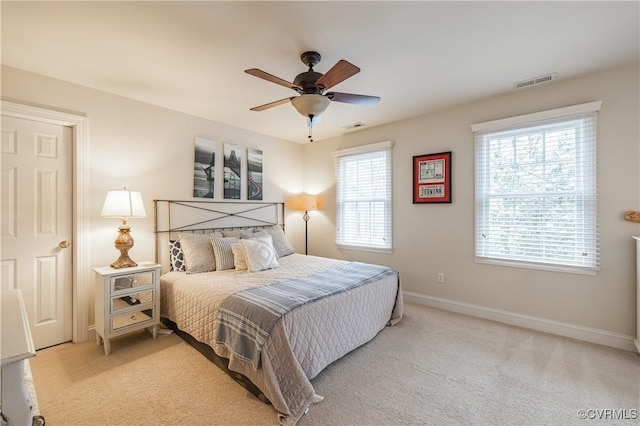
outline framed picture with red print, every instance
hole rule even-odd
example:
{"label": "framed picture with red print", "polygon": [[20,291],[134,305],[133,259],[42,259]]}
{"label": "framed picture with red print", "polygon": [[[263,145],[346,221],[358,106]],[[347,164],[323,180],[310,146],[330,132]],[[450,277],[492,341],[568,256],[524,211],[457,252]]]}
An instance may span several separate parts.
{"label": "framed picture with red print", "polygon": [[452,203],[451,167],[452,151],[438,153],[413,156],[413,204],[434,203]]}

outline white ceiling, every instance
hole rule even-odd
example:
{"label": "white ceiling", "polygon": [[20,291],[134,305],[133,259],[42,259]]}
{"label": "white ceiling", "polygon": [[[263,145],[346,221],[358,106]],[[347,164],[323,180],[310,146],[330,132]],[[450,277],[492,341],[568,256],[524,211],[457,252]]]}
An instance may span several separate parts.
{"label": "white ceiling", "polygon": [[306,50],[316,50],[323,56],[315,71],[324,73],[340,59],[347,59],[363,71],[331,89],[335,91],[380,96],[381,102],[370,108],[333,102],[313,130],[315,141],[345,133],[347,125],[361,121],[369,127],[420,115],[427,112],[514,90],[513,82],[555,72],[559,80],[639,60],[639,5],[638,1],[616,2],[296,2],[13,2],[2,0],[2,63],[11,66],[303,144],[307,139],[306,120],[287,104],[262,112],[251,112],[249,108],[297,94],[293,91],[242,72],[247,68],[258,68],[289,81],[306,69],[298,57]]}

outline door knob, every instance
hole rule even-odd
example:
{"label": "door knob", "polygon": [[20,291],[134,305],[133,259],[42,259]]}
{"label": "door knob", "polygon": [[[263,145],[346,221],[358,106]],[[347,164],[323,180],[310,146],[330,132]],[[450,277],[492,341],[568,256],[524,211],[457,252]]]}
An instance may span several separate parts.
{"label": "door knob", "polygon": [[68,241],[64,240],[59,243],[59,247],[62,249],[66,249],[66,248],[70,247],[71,243]]}

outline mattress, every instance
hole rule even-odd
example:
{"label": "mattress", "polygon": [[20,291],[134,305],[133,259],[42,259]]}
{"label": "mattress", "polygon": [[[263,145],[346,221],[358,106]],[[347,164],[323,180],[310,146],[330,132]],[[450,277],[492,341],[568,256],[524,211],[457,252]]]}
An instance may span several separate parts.
{"label": "mattress", "polygon": [[161,276],[161,316],[175,323],[179,329],[213,348],[217,355],[229,359],[229,369],[245,375],[256,385],[273,404],[281,424],[295,424],[312,403],[321,401],[322,397],[316,394],[311,382],[326,366],[374,338],[385,326],[397,323],[402,317],[402,293],[397,272],[349,290],[302,305],[283,315],[276,323],[265,341],[260,354],[260,368],[256,369],[252,363],[234,354],[226,345],[216,342],[216,318],[224,301],[236,292],[320,273],[341,267],[350,262],[319,257],[293,254],[279,259],[280,267],[259,272],[229,270],[194,274],[179,272],[169,272]]}

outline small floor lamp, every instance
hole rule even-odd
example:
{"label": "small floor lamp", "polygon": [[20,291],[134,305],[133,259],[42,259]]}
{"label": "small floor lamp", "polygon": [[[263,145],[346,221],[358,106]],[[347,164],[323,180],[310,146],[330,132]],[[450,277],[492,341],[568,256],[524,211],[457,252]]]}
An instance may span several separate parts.
{"label": "small floor lamp", "polygon": [[121,252],[120,257],[109,266],[116,269],[137,266],[137,264],[129,257],[128,252],[133,246],[134,242],[133,238],[130,234],[130,227],[127,223],[127,218],[142,218],[146,217],[146,213],[140,192],[130,191],[125,188],[122,190],[118,190],[108,191],[100,217],[112,218],[116,217],[122,219],[122,223],[119,228],[119,233],[114,242],[115,248]]}
{"label": "small floor lamp", "polygon": [[296,197],[295,205],[297,210],[304,211],[303,219],[305,222],[305,254],[308,254],[308,222],[310,218],[308,212],[313,210],[317,210],[317,198],[315,195],[301,194]]}

